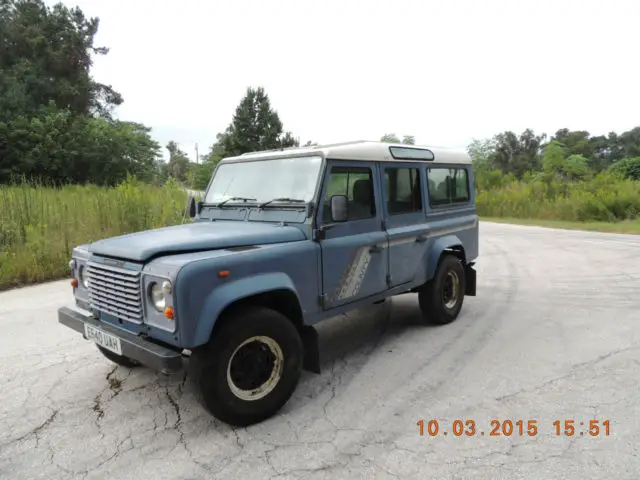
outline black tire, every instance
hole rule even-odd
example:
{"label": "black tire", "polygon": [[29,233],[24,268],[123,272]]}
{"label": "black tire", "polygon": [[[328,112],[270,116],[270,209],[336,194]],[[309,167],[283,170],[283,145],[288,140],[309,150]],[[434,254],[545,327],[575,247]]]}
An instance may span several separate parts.
{"label": "black tire", "polygon": [[121,356],[102,347],[98,345],[96,345],[99,351],[109,360],[118,365],[128,368],[133,368],[137,367],[141,365],[138,361],[125,356]]}
{"label": "black tire", "polygon": [[[456,320],[462,307],[465,289],[465,270],[461,260],[453,255],[444,255],[440,260],[435,274],[432,280],[428,282],[421,289],[418,296],[420,308],[427,322],[438,325],[448,324]],[[451,287],[457,283],[457,287]],[[449,302],[446,300],[454,300]]]}
{"label": "black tire", "polygon": [[[286,404],[296,388],[302,371],[304,350],[302,341],[297,329],[287,317],[271,309],[260,307],[249,307],[234,311],[219,320],[221,324],[216,327],[209,342],[193,351],[189,363],[189,376],[194,383],[197,397],[206,410],[219,420],[234,426],[246,426],[260,422],[272,416]],[[252,387],[256,390],[269,384],[272,390],[250,395],[248,389],[238,390],[241,386]],[[244,356],[249,363],[243,367],[236,361]],[[243,346],[252,336],[260,338]],[[264,368],[257,371],[260,363]]]}

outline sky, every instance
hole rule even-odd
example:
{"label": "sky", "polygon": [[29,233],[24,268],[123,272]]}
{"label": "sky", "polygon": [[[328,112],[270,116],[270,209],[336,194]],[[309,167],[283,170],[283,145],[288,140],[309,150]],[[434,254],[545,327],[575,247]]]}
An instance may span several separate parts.
{"label": "sky", "polygon": [[640,0],[386,0],[326,0],[322,1],[298,0],[63,0],[67,6],[79,6],[87,16],[101,19],[95,45],[111,48],[107,55],[96,58],[91,74],[101,83],[111,84],[125,99],[116,112],[117,118],[141,122],[153,128],[153,137],[164,145],[172,139],[194,160],[196,143],[201,155],[208,151],[218,132],[225,130],[248,87],[264,87],[286,128],[302,141],[326,143],[379,138],[386,133],[415,136],[417,144],[465,149],[472,139],[487,138],[506,130],[553,134],[559,128],[587,130],[593,134],[621,132],[640,125],[639,70],[637,66],[637,22],[640,17]]}

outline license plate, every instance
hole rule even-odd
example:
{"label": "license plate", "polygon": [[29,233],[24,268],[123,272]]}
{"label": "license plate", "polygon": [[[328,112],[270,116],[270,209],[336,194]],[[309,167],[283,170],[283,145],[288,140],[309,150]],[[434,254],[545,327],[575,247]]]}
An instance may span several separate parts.
{"label": "license plate", "polygon": [[120,339],[101,330],[86,323],[85,324],[85,335],[88,339],[105,348],[119,355],[122,355],[122,351]]}

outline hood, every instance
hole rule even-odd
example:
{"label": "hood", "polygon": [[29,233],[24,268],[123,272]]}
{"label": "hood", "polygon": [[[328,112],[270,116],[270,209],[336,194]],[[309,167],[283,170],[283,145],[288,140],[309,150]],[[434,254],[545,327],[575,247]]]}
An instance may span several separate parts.
{"label": "hood", "polygon": [[233,221],[216,221],[192,223],[150,230],[105,239],[89,244],[89,251],[94,254],[102,255],[143,262],[159,254],[181,253],[194,251],[263,244],[300,241],[305,239],[304,234],[298,228],[276,224]]}

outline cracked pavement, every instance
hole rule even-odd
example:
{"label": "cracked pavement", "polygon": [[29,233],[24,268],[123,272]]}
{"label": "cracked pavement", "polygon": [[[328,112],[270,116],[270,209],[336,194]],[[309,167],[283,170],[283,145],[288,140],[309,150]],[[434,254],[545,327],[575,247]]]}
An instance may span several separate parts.
{"label": "cracked pavement", "polygon": [[[253,427],[234,429],[209,417],[194,399],[192,387],[184,374],[166,377],[144,368],[115,367],[88,341],[57,322],[57,307],[73,304],[67,280],[0,293],[0,479],[221,479],[225,478],[322,479],[472,478],[477,479],[636,479],[640,477],[640,391],[640,237],[482,223],[477,297],[467,297],[459,321],[442,328],[420,325],[416,295],[404,295],[365,310],[331,320],[319,326],[323,355],[321,376],[305,372],[292,399],[277,416]],[[576,432],[587,431],[589,419],[610,420],[610,436],[556,436],[553,421],[575,420]],[[490,436],[491,420],[537,420],[538,434]],[[457,437],[451,432],[454,419],[476,421],[477,435]],[[441,429],[436,436],[419,436],[418,420],[438,420]]]}

